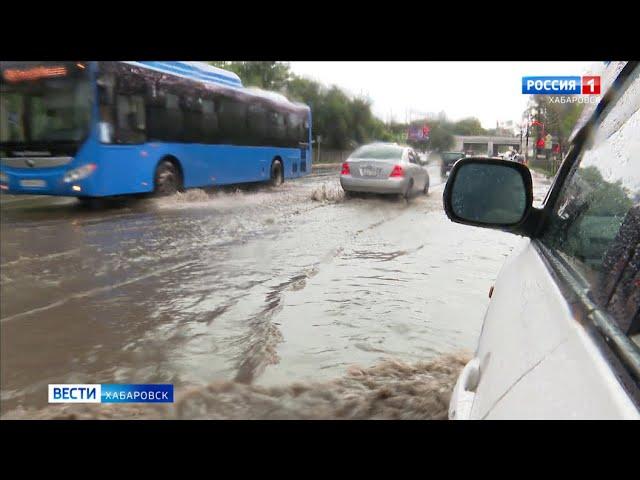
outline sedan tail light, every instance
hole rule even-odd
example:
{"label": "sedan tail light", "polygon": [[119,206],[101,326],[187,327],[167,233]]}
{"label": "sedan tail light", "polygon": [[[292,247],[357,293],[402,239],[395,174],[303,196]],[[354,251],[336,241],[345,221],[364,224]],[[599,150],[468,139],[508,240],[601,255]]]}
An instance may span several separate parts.
{"label": "sedan tail light", "polygon": [[389,176],[390,177],[404,177],[404,171],[401,165],[395,165]]}
{"label": "sedan tail light", "polygon": [[350,175],[350,168],[349,164],[345,162],[342,165],[341,175]]}

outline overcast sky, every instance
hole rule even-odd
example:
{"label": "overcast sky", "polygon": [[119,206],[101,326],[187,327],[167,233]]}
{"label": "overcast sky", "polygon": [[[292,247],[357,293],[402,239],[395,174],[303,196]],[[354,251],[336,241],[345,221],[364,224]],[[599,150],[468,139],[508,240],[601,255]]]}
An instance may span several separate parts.
{"label": "overcast sky", "polygon": [[289,62],[293,72],[328,85],[336,85],[353,95],[366,95],[373,101],[373,113],[387,122],[390,114],[398,121],[405,121],[408,109],[414,110],[413,118],[419,118],[418,112],[430,113],[444,111],[451,120],[473,116],[477,117],[485,128],[495,128],[497,121],[519,121],[526,106],[528,95],[521,94],[521,77],[547,75],[583,75],[596,62],[383,62]]}

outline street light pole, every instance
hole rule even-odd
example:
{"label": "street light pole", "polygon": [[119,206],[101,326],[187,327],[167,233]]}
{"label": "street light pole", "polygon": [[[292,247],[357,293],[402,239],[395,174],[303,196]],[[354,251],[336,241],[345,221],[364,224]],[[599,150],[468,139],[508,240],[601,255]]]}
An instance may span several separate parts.
{"label": "street light pole", "polygon": [[529,111],[527,117],[526,132],[526,136],[525,157],[525,161],[528,165],[529,161],[528,154],[530,152],[528,151],[529,139],[530,126],[531,116]]}

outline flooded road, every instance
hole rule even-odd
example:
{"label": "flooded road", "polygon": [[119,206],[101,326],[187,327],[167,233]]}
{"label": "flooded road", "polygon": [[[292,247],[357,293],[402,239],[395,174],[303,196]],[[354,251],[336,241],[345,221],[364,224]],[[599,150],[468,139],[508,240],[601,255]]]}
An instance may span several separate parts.
{"label": "flooded road", "polygon": [[[456,352],[474,351],[491,286],[503,262],[520,239],[514,235],[452,224],[442,211],[442,186],[437,165],[430,167],[431,193],[408,202],[376,197],[344,200],[336,171],[330,170],[271,189],[266,187],[220,192],[194,190],[167,198],[130,202],[105,210],[85,210],[73,199],[3,197],[0,227],[0,338],[1,412],[4,417],[51,417],[60,412],[111,417],[248,418],[441,418],[454,380],[466,357]],[[169,411],[147,406],[47,406],[48,383],[173,383],[178,401]],[[377,401],[389,398],[389,384],[413,394],[380,407]],[[418,397],[423,399],[419,406],[406,407]],[[543,181],[537,188],[540,196],[547,188]]]}

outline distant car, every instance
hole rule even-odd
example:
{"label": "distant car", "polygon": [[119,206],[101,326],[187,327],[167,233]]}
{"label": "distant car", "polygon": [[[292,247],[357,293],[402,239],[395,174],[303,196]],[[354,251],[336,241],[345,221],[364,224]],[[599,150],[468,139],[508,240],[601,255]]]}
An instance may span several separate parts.
{"label": "distant car", "polygon": [[355,192],[399,195],[406,198],[418,193],[428,194],[430,181],[425,164],[412,148],[396,144],[384,143],[376,143],[363,146],[353,152],[346,162],[342,164],[340,179],[341,185],[347,195]]}
{"label": "distant car", "polygon": [[517,151],[510,151],[500,154],[496,157],[506,161],[513,161],[519,163],[524,163],[524,156],[520,155]]}
{"label": "distant car", "polygon": [[463,152],[457,152],[443,152],[440,154],[442,163],[441,164],[441,177],[444,178],[449,171],[450,173],[453,164],[461,158],[463,158],[467,155]]}
{"label": "distant car", "polygon": [[513,156],[511,160],[516,162],[519,163],[524,164],[525,160],[524,156],[516,152]]}
{"label": "distant car", "polygon": [[533,206],[532,174],[524,164],[493,158],[466,158],[456,163],[444,189],[444,204],[447,215],[453,222],[510,232],[525,237],[506,261],[489,293],[490,300],[474,358],[462,370],[451,398],[449,414],[450,419],[640,419],[640,167],[640,62],[611,62],[611,72],[619,72],[611,88],[603,96],[587,123],[579,123],[570,148],[541,206]]}
{"label": "distant car", "polygon": [[516,151],[511,151],[511,150],[504,153],[500,154],[499,153],[499,157],[507,161],[514,161],[519,163],[523,163],[523,159],[521,158],[522,156]]}

